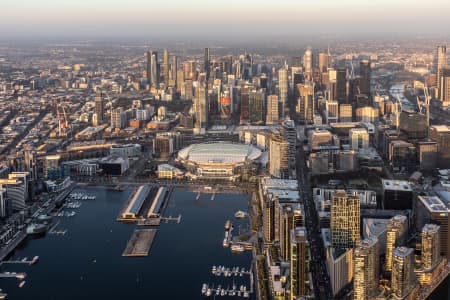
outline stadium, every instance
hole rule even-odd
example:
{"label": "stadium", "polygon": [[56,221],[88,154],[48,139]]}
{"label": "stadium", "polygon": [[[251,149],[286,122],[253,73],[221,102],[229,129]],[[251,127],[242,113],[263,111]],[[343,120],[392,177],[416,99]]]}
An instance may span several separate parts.
{"label": "stadium", "polygon": [[261,156],[261,151],[257,148],[251,145],[223,142],[215,143],[203,143],[191,145],[183,149],[178,152],[177,162],[189,171],[189,176],[193,179],[227,179],[233,181],[239,178],[244,171],[258,163]]}

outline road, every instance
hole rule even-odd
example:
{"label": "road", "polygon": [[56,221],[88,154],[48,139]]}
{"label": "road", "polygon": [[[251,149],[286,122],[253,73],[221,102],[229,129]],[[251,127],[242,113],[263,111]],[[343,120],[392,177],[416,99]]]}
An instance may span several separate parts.
{"label": "road", "polygon": [[318,299],[333,299],[333,296],[330,281],[326,265],[325,255],[323,242],[321,236],[319,222],[312,195],[312,189],[310,185],[309,171],[306,165],[306,157],[301,144],[301,142],[297,150],[296,162],[297,172],[297,178],[304,205],[306,225],[310,247],[311,257],[311,267],[314,289],[314,293]]}

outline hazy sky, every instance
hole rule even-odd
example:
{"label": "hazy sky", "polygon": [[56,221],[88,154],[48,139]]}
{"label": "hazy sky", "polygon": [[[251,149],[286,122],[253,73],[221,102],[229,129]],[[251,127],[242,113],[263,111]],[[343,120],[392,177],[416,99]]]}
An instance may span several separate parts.
{"label": "hazy sky", "polygon": [[83,37],[110,37],[114,36],[147,37],[181,36],[185,35],[198,36],[247,36],[255,34],[262,36],[266,34],[278,35],[342,34],[389,33],[450,34],[450,0],[430,0],[426,1],[412,0],[225,0],[90,0],[0,0],[0,37]]}

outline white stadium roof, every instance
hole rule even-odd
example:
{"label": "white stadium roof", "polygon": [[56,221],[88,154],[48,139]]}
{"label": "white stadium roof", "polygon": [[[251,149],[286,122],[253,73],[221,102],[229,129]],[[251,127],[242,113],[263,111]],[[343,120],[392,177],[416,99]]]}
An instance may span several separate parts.
{"label": "white stadium roof", "polygon": [[225,142],[219,142],[215,143],[204,143],[191,145],[179,151],[178,157],[183,160],[188,160],[197,163],[207,163],[228,164],[239,163],[256,160],[261,157],[261,150],[251,145]]}

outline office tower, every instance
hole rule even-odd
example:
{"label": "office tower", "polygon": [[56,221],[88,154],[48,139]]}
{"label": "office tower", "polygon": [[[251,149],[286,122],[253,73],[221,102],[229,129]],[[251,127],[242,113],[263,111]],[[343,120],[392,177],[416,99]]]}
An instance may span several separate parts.
{"label": "office tower", "polygon": [[429,129],[426,115],[417,112],[401,111],[399,120],[400,124],[399,126],[401,131],[406,133],[408,135],[408,139],[423,139],[427,138]]}
{"label": "office tower", "polygon": [[177,65],[177,58],[174,54],[171,58],[170,68],[169,77],[169,85],[172,86],[179,88],[178,87],[177,78],[178,80]]}
{"label": "office tower", "polygon": [[15,211],[21,210],[26,207],[26,203],[30,198],[31,189],[29,188],[30,182],[30,172],[13,172],[8,174],[8,179],[0,179],[0,189],[6,189],[6,196],[8,200],[11,204],[11,208]]}
{"label": "office tower", "polygon": [[204,71],[206,74],[206,79],[208,82],[210,75],[210,63],[211,65],[210,58],[210,48],[205,48],[204,51]]}
{"label": "office tower", "polygon": [[120,107],[113,110],[112,111],[111,122],[111,126],[114,130],[116,128],[121,129],[125,127],[127,121],[126,118],[126,112],[124,112],[122,107]]}
{"label": "office tower", "polygon": [[163,74],[165,87],[167,88],[169,84],[169,69],[170,71],[169,62],[169,53],[167,49],[165,49],[163,53],[163,66],[164,72]]}
{"label": "office tower", "polygon": [[59,155],[48,155],[45,157],[44,164],[44,176],[46,179],[53,180],[59,179],[61,176],[60,164],[61,156]]}
{"label": "office tower", "polygon": [[279,103],[278,96],[276,95],[269,95],[267,98],[267,107],[266,120],[266,124],[269,125],[277,124],[279,119]]}
{"label": "office tower", "polygon": [[103,122],[104,118],[104,105],[103,96],[101,92],[97,91],[95,98],[95,103],[94,112],[96,115],[98,124],[100,124]]}
{"label": "office tower", "polygon": [[288,119],[287,119],[282,122],[280,129],[280,132],[283,136],[289,143],[289,167],[292,171],[293,170],[297,167],[295,165],[296,161],[296,149],[297,137],[297,133],[294,120]]}
{"label": "office tower", "polygon": [[205,82],[200,82],[195,91],[195,102],[194,100],[195,112],[196,119],[195,126],[197,128],[206,128],[208,125],[208,92]]}
{"label": "office tower", "polygon": [[378,292],[379,266],[379,248],[378,239],[375,237],[370,237],[363,240],[355,247],[353,260],[354,272],[353,284],[354,296],[354,300],[366,300],[373,299],[377,296]]}
{"label": "office tower", "polygon": [[444,125],[434,125],[430,127],[429,134],[431,139],[436,142],[437,142],[438,146],[438,158],[439,164],[441,168],[446,168],[450,167],[450,126]]}
{"label": "office tower", "polygon": [[390,220],[386,227],[386,249],[385,253],[386,257],[386,261],[385,270],[388,271],[392,271],[393,265],[393,253],[395,248],[404,245],[406,241],[408,227],[407,220],[406,216],[401,215],[397,215],[390,219]]}
{"label": "office tower", "polygon": [[147,82],[150,87],[151,87],[152,82],[151,79],[151,65],[152,53],[151,51],[147,51],[147,65],[146,69],[147,77]]}
{"label": "office tower", "polygon": [[438,151],[438,144],[434,141],[421,141],[417,143],[417,144],[420,167],[420,170],[426,171],[430,171],[434,170],[437,166],[438,160],[437,161]]}
{"label": "office tower", "polygon": [[336,80],[336,97],[340,105],[341,104],[348,103],[347,82],[347,69],[344,67],[340,67],[337,69]]}
{"label": "office tower", "polygon": [[302,297],[307,297],[311,295],[311,292],[309,282],[309,246],[307,238],[306,228],[302,227],[298,227],[290,231],[291,236],[291,240],[290,263],[290,300],[294,300],[299,299]]}
{"label": "office tower", "polygon": [[384,209],[392,209],[397,210],[412,209],[414,193],[410,184],[408,181],[398,180],[394,180],[382,179],[383,196],[383,200],[382,205]]}
{"label": "office tower", "polygon": [[148,52],[150,56],[150,79],[149,83],[151,87],[155,88],[159,88],[159,70],[158,57],[158,53],[155,51],[150,51],[152,52]]}
{"label": "office tower", "polygon": [[307,48],[303,57],[303,66],[305,75],[307,78],[307,79],[311,81],[313,77],[313,57],[312,50],[311,48]]}
{"label": "office tower", "polygon": [[450,67],[444,67],[440,69],[439,79],[439,88],[438,86],[439,92],[439,98],[442,102],[444,107],[446,107],[450,105]]}
{"label": "office tower", "polygon": [[2,188],[0,188],[0,218],[4,218],[6,217],[8,212],[7,205],[6,193],[6,189]]}
{"label": "office tower", "polygon": [[438,97],[440,100],[442,96],[441,93],[441,86],[440,82],[441,74],[441,70],[447,66],[447,51],[446,46],[438,46],[436,50],[435,63],[436,72],[436,76],[437,82],[436,82],[438,93]]}
{"label": "office tower", "polygon": [[32,149],[25,149],[24,152],[24,161],[25,171],[30,173],[30,176],[31,180],[37,180],[38,178],[38,172],[37,167],[38,169],[37,158],[37,154],[36,150]]}
{"label": "office tower", "polygon": [[435,224],[439,226],[439,246],[441,255],[444,255],[448,259],[450,259],[450,233],[449,229],[450,217],[450,210],[447,205],[447,202],[443,200],[436,196],[418,196],[416,204],[416,229],[420,230],[422,228],[427,224]]}
{"label": "office tower", "polygon": [[195,61],[186,61],[182,63],[184,78],[185,80],[189,79],[191,80],[195,80],[196,74],[196,65]]}
{"label": "office tower", "polygon": [[273,176],[278,178],[287,179],[289,178],[289,143],[281,134],[277,133],[272,133],[269,144],[269,173]]}
{"label": "office tower", "polygon": [[423,268],[427,270],[432,269],[438,264],[441,258],[440,251],[440,238],[439,233],[440,227],[435,224],[426,224],[422,229],[422,247],[421,256]]}
{"label": "office tower", "polygon": [[264,123],[265,119],[265,102],[264,104],[265,97],[264,93],[261,91],[253,91],[249,93],[249,115],[250,123],[252,124],[259,125]]}
{"label": "office tower", "polygon": [[351,128],[349,132],[349,137],[351,148],[356,151],[360,150],[361,149],[367,149],[369,146],[369,135],[366,129],[364,128]]}
{"label": "office tower", "polygon": [[278,70],[278,83],[279,93],[280,109],[279,114],[281,118],[283,118],[285,114],[287,105],[288,95],[288,72],[287,67],[283,67]]}
{"label": "office tower", "polygon": [[307,124],[312,124],[314,121],[314,113],[315,109],[314,104],[314,83],[308,81],[304,84],[297,84],[296,88],[298,95],[296,111],[300,122]]}
{"label": "office tower", "polygon": [[351,104],[347,104],[343,103],[345,104],[339,104],[339,122],[352,122],[353,116],[353,108]]}
{"label": "office tower", "polygon": [[326,84],[327,88],[327,99],[330,100],[336,100],[337,102],[337,71],[333,68],[328,68],[327,72],[328,74],[328,83]]}
{"label": "office tower", "polygon": [[[232,103],[230,94],[228,90],[225,90],[222,94],[219,101],[220,108],[219,109],[220,113],[220,117],[223,119],[227,119],[231,118],[232,110]],[[267,119],[266,117],[266,121],[267,123]]]}
{"label": "office tower", "polygon": [[296,56],[291,58],[291,63],[292,67],[301,68],[302,66],[302,57],[300,56]]}
{"label": "office tower", "polygon": [[319,69],[321,73],[326,72],[327,72],[327,70],[330,66],[330,58],[328,54],[326,53],[320,52],[319,55]]}
{"label": "office tower", "polygon": [[359,84],[360,90],[360,94],[363,94],[370,98],[370,91],[371,71],[371,65],[369,60],[362,60],[360,63],[360,79]]}
{"label": "office tower", "polygon": [[402,299],[409,294],[416,284],[416,278],[414,272],[414,251],[412,248],[402,247],[396,247],[393,252],[393,263],[392,270],[391,289],[395,296]]}
{"label": "office tower", "polygon": [[353,248],[360,240],[360,199],[356,196],[348,196],[346,192],[339,189],[331,199],[331,241],[334,248],[342,249]]}
{"label": "office tower", "polygon": [[339,120],[339,106],[337,101],[331,100],[326,100],[325,107],[325,120],[326,124],[335,123],[337,123]]}
{"label": "office tower", "polygon": [[177,92],[181,92],[182,89],[184,84],[184,70],[182,69],[178,69],[176,73],[176,82]]}

